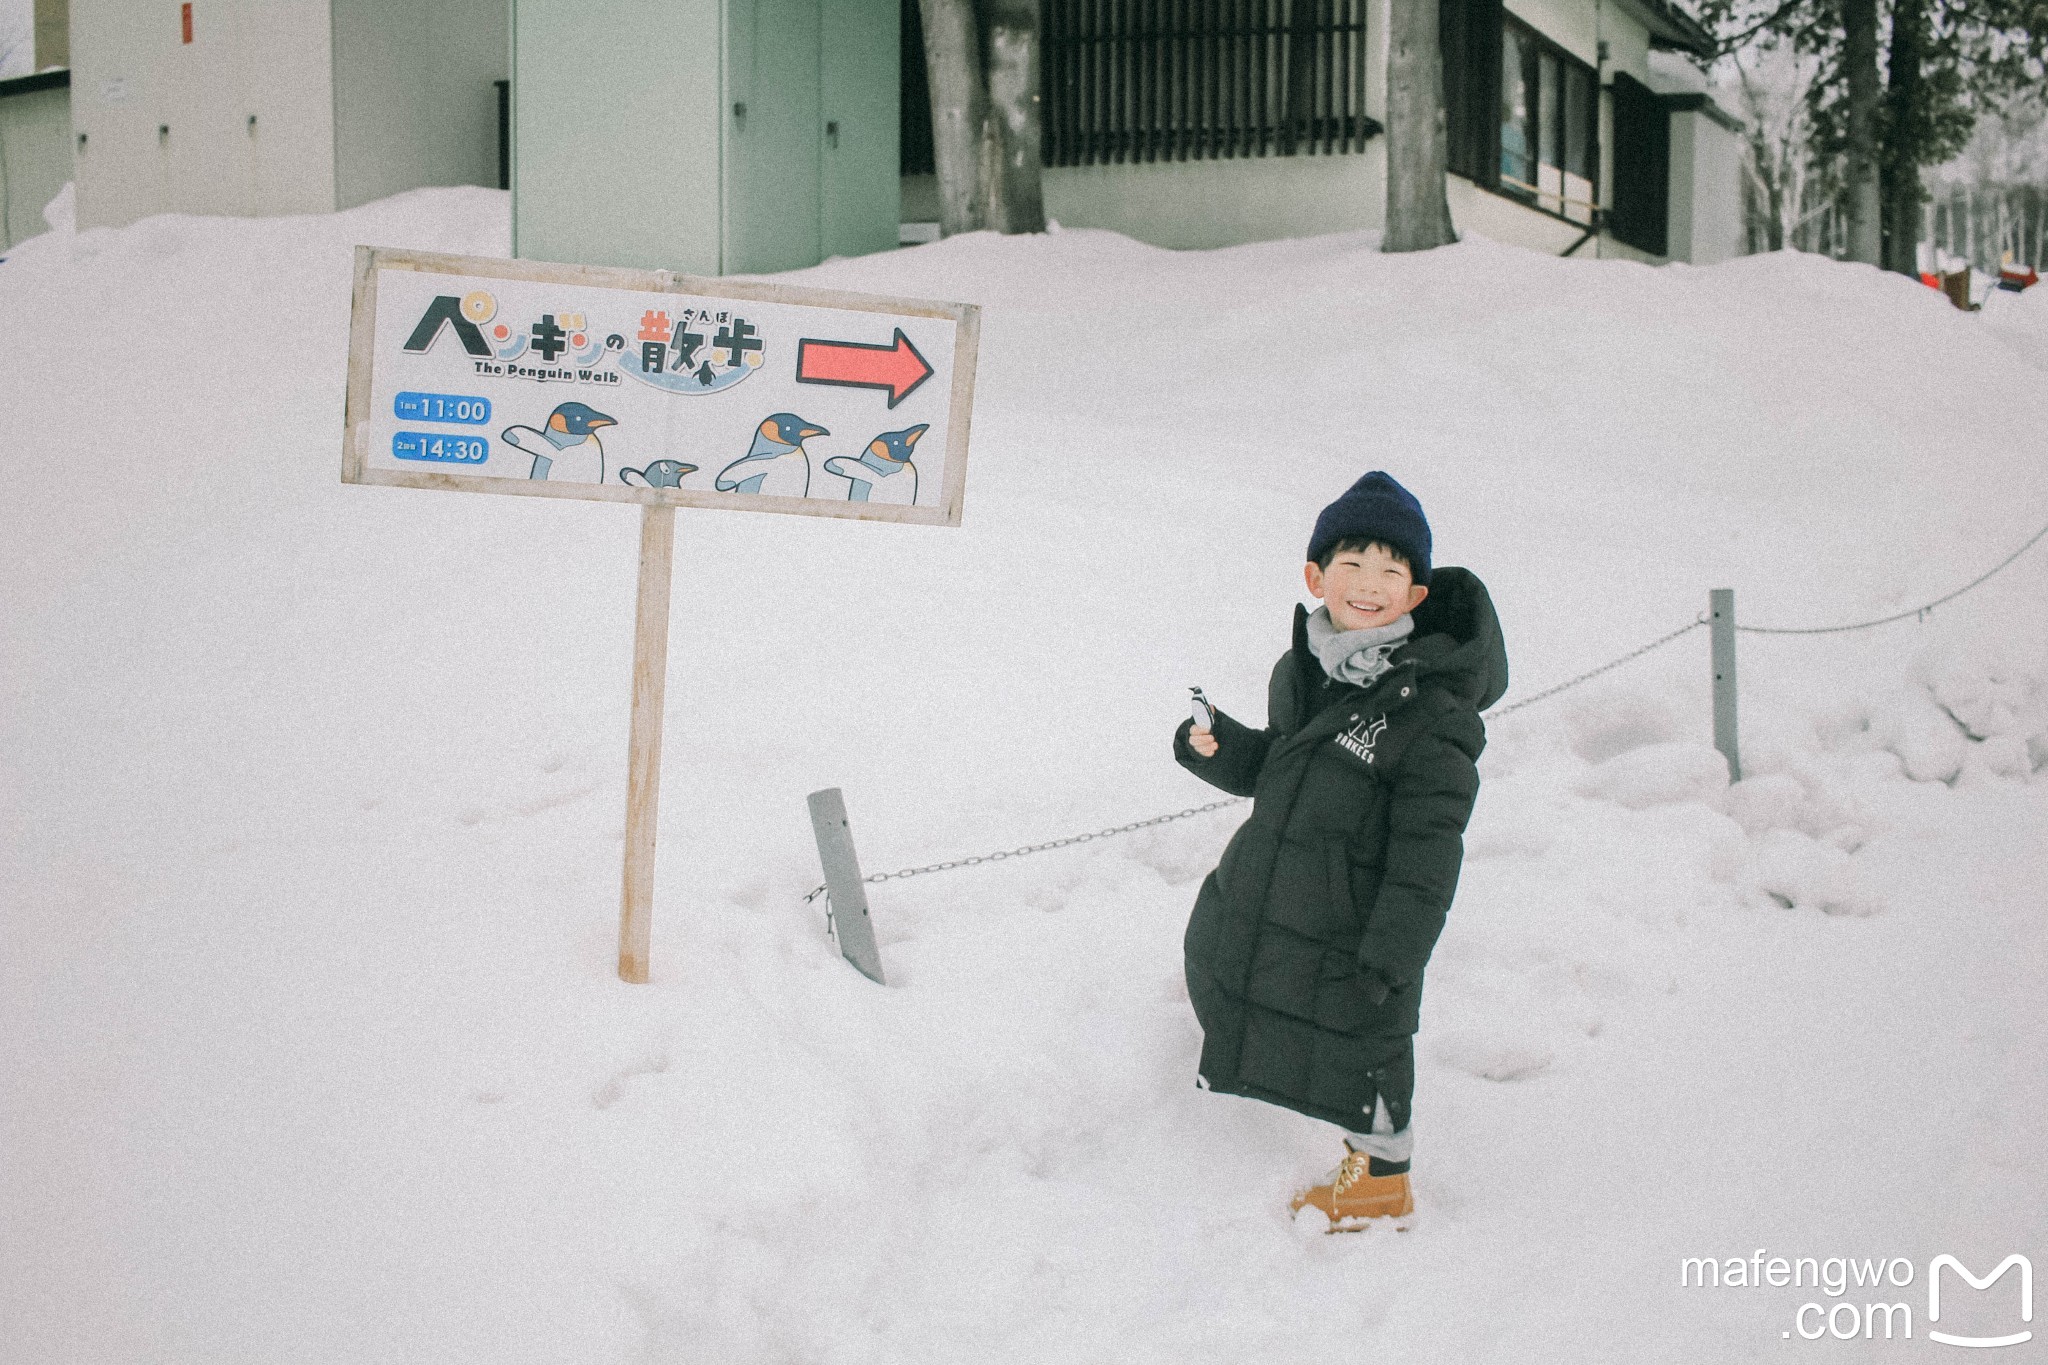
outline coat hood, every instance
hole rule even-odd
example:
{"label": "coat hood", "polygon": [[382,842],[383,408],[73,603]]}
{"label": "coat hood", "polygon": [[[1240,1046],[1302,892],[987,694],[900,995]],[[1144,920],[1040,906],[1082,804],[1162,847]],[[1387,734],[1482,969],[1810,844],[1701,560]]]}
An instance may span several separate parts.
{"label": "coat hood", "polygon": [[1408,652],[1418,658],[1420,674],[1434,677],[1482,712],[1498,701],[1508,688],[1509,670],[1501,627],[1484,583],[1467,569],[1447,566],[1434,570],[1428,597],[1414,613],[1415,629]]}
{"label": "coat hood", "polygon": [[[1392,657],[1396,663],[1414,663],[1418,676],[1428,677],[1481,712],[1494,704],[1507,690],[1509,675],[1503,635],[1486,587],[1472,572],[1460,567],[1445,566],[1434,569],[1425,601],[1414,611],[1415,633]],[[1307,608],[1297,605],[1295,627],[1296,648],[1312,661],[1306,642]]]}

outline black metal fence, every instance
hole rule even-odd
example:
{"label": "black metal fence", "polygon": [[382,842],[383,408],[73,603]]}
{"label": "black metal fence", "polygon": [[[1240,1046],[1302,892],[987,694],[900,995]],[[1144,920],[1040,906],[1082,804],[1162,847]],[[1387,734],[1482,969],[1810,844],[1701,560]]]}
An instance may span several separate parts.
{"label": "black metal fence", "polygon": [[1381,126],[1364,113],[1366,70],[1365,0],[1042,0],[1044,163],[1059,166],[1360,151]]}

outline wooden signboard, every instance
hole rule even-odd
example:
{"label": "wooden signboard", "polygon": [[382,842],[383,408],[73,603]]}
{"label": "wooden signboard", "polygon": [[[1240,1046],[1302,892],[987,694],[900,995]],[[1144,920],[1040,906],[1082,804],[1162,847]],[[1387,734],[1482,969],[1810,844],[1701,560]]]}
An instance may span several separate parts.
{"label": "wooden signboard", "polygon": [[978,331],[975,307],[636,270],[357,247],[341,474],[345,483],[643,503],[619,969],[626,981],[646,981],[674,507],[711,507],[958,526],[963,502]]}
{"label": "wooden signboard", "polygon": [[769,511],[958,525],[964,489],[979,316],[974,307],[646,271],[357,248],[343,469],[344,482]]}

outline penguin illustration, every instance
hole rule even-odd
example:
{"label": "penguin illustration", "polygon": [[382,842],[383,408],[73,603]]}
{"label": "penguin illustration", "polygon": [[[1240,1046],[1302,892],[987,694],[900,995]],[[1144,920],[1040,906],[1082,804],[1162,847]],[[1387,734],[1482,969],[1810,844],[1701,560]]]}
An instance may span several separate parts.
{"label": "penguin illustration", "polygon": [[718,491],[801,497],[808,495],[810,472],[809,457],[802,444],[806,438],[831,434],[826,429],[810,424],[799,417],[786,412],[771,415],[758,424],[749,453],[725,467],[714,479]]}
{"label": "penguin illustration", "polygon": [[896,505],[915,504],[919,475],[910,458],[917,440],[929,429],[929,424],[920,424],[904,430],[884,433],[875,437],[859,457],[836,456],[826,460],[824,467],[829,472],[852,481],[846,497],[849,501]]}
{"label": "penguin illustration", "polygon": [[683,477],[697,470],[698,466],[670,459],[664,459],[650,462],[643,470],[623,469],[618,474],[623,483],[637,487],[680,488]]}
{"label": "penguin illustration", "polygon": [[530,479],[603,483],[605,476],[604,449],[595,433],[597,428],[618,424],[615,419],[577,401],[559,404],[549,416],[544,430],[515,424],[502,430],[501,439],[533,457]]}

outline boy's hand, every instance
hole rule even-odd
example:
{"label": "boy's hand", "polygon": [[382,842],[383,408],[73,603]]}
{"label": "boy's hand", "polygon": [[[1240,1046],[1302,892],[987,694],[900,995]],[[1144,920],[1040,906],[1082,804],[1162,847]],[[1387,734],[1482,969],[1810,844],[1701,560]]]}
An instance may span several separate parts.
{"label": "boy's hand", "polygon": [[1188,735],[1188,746],[1198,756],[1206,759],[1214,756],[1218,750],[1218,743],[1211,731],[1203,728],[1192,727]]}

